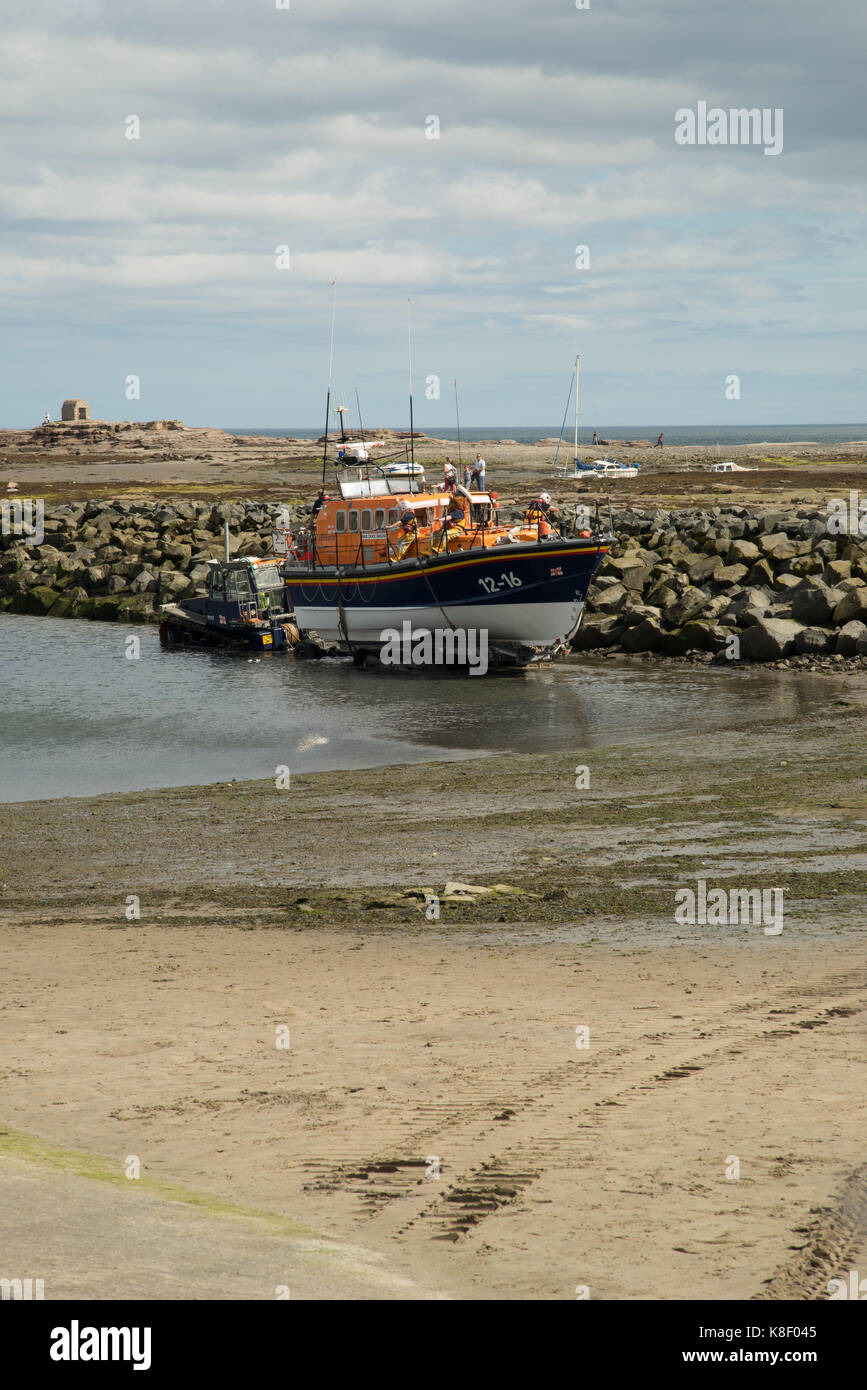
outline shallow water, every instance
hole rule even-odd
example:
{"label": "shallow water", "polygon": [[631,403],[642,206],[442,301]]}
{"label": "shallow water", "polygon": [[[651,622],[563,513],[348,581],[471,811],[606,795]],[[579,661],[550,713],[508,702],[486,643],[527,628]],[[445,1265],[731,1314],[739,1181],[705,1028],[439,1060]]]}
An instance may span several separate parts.
{"label": "shallow water", "polygon": [[[566,749],[653,739],[681,731],[730,729],[766,717],[796,719],[823,698],[820,683],[788,673],[586,661],[479,678],[445,672],[357,670],[349,660],[304,662],[278,655],[257,659],[218,650],[162,650],[156,629],[3,614],[0,618],[0,801],[13,801],[268,777],[285,765],[295,774],[344,768],[387,767],[409,762],[509,751],[555,755]],[[125,654],[130,633],[141,639],[140,658],[131,661]]]}

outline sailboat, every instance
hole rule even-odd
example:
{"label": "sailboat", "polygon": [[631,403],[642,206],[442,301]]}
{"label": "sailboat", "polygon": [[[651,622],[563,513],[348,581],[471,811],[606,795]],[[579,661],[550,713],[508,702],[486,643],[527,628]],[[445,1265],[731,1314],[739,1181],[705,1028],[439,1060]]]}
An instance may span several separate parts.
{"label": "sailboat", "polygon": [[578,453],[579,380],[580,366],[580,355],[576,355],[574,381],[574,445],[572,470],[568,470],[568,465],[559,466],[555,457],[554,472],[561,477],[581,477],[594,474],[606,478],[617,478],[634,477],[638,475],[638,467],[634,464],[625,464],[616,459],[602,458],[585,465]]}

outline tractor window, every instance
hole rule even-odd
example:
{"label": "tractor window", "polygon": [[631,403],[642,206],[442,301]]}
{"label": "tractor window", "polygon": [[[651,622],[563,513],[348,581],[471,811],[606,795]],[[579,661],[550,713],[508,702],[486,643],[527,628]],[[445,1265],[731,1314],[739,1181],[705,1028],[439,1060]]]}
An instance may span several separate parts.
{"label": "tractor window", "polygon": [[212,566],[208,578],[208,589],[209,597],[222,601],[225,597],[225,577],[223,571],[216,566]]}
{"label": "tractor window", "polygon": [[248,576],[246,570],[232,570],[226,577],[226,600],[232,602],[245,602],[252,596]]}
{"label": "tractor window", "polygon": [[342,509],[337,511],[335,517],[335,523],[336,531],[341,533],[346,531],[347,523],[346,511]]}
{"label": "tractor window", "polygon": [[359,529],[359,512],[354,508],[349,511],[349,532],[357,532]]}
{"label": "tractor window", "polygon": [[255,570],[255,578],[257,590],[260,592],[271,589],[277,589],[282,587],[281,580],[275,564],[257,566]]}

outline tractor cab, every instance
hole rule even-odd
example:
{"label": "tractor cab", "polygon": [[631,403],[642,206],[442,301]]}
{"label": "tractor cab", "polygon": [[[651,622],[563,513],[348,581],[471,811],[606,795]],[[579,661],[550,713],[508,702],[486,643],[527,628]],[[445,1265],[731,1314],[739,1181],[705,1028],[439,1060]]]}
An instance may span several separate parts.
{"label": "tractor cab", "polygon": [[254,621],[267,618],[269,612],[286,612],[285,587],[274,562],[250,557],[235,560],[211,562],[207,585],[208,613],[230,620]]}

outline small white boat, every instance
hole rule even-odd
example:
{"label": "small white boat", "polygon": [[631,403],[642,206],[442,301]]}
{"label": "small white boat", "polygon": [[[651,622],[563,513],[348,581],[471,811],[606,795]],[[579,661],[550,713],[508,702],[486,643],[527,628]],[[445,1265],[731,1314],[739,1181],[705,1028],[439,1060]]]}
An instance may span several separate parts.
{"label": "small white boat", "polygon": [[591,471],[607,478],[614,478],[633,477],[638,475],[638,469],[634,464],[628,465],[614,459],[600,459],[595,461],[590,465]]}

